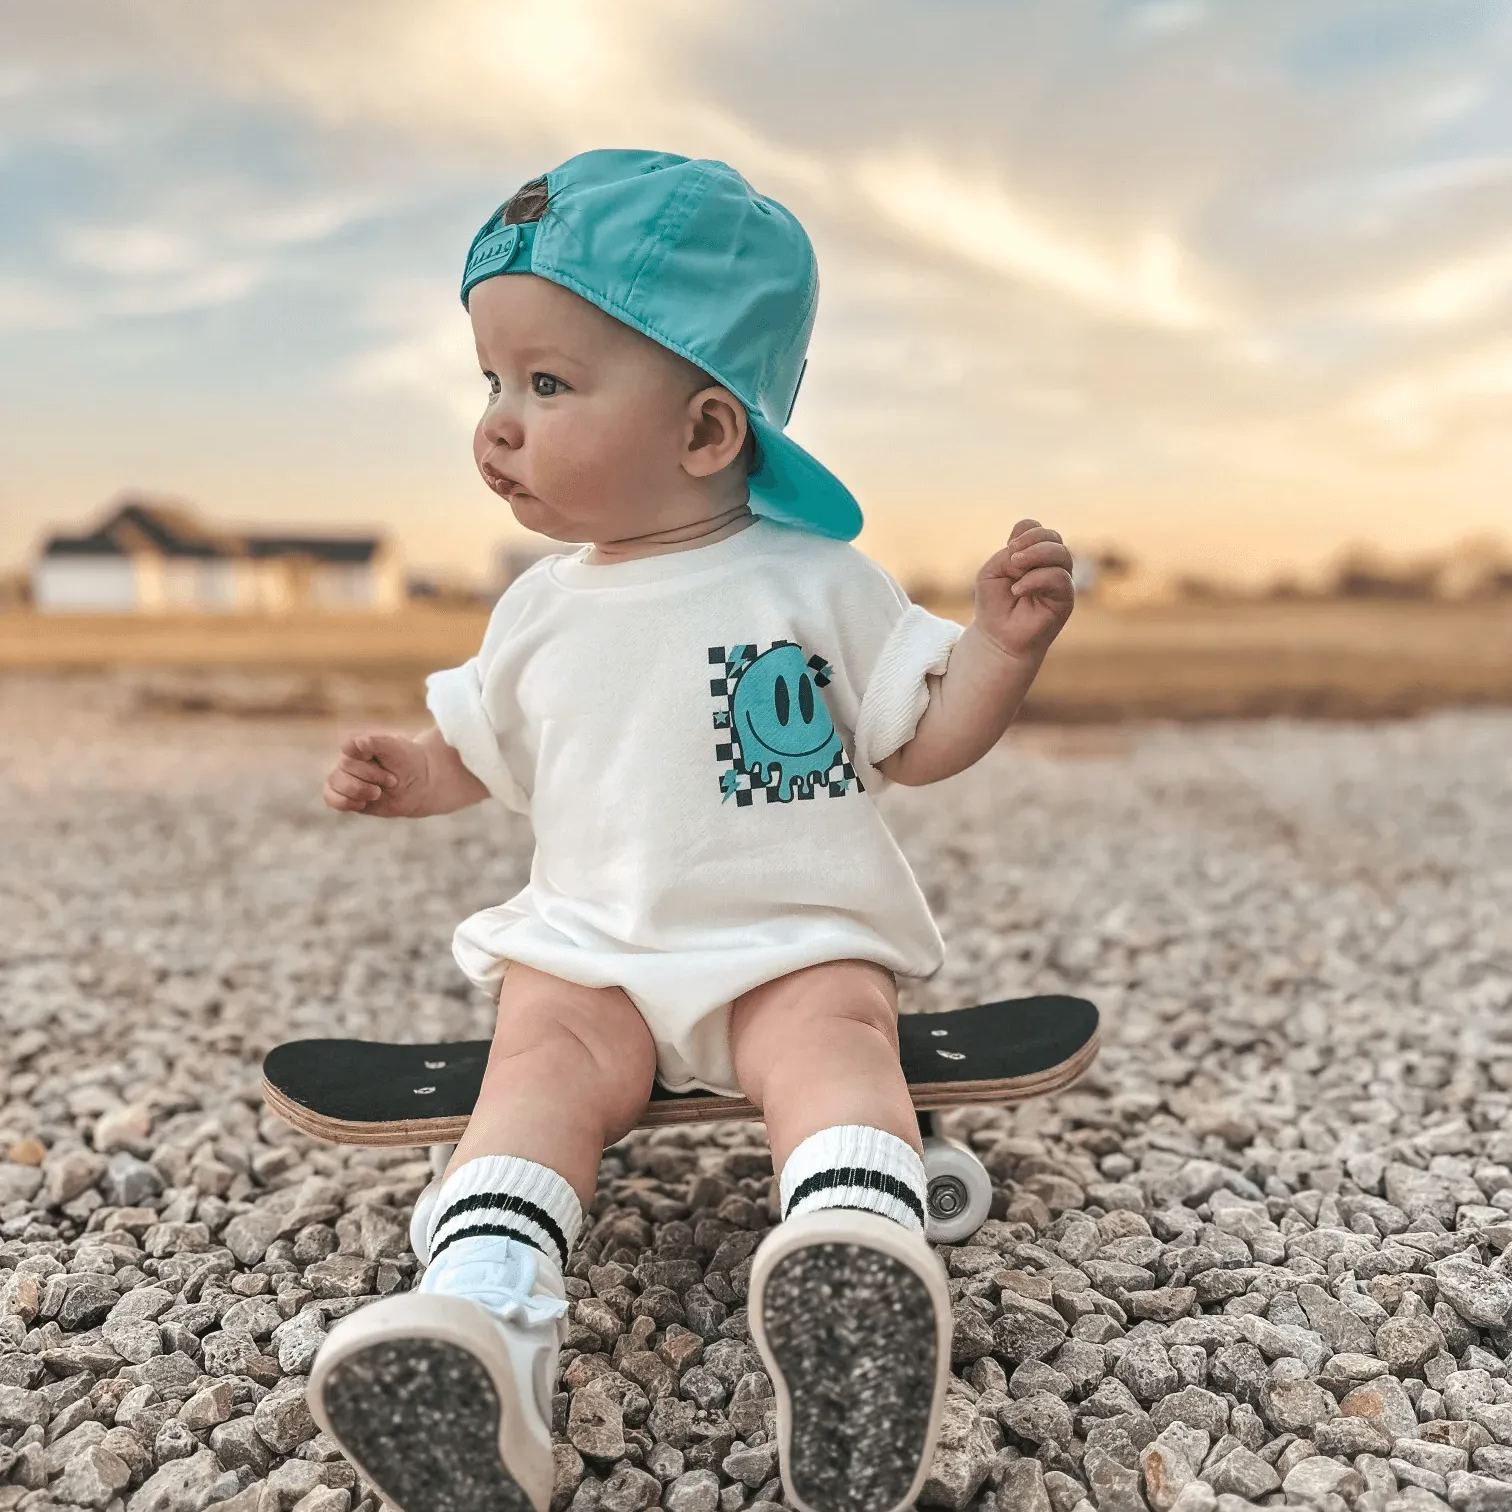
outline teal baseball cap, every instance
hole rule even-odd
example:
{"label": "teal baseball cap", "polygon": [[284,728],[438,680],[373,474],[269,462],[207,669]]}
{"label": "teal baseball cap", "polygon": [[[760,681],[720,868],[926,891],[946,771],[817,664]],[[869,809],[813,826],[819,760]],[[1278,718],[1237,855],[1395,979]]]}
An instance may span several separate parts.
{"label": "teal baseball cap", "polygon": [[842,540],[854,539],[864,523],[858,502],[838,478],[784,433],[804,374],[817,307],[818,273],[814,249],[800,222],[783,204],[756,191],[738,171],[721,161],[639,149],[596,149],[577,154],[526,185],[493,213],[472,239],[460,288],[464,309],[474,285],[497,274],[528,273],[553,281],[703,369],[741,401],[759,447],[758,467],[748,477],[751,510],[783,523]]}

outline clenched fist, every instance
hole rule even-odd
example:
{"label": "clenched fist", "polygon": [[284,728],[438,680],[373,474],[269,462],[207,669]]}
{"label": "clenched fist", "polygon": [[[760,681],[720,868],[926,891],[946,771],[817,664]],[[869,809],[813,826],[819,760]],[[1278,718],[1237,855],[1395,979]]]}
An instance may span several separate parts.
{"label": "clenched fist", "polygon": [[1073,557],[1056,530],[1042,527],[1036,519],[1022,519],[1015,526],[1007,545],[988,559],[975,578],[976,623],[982,632],[1011,658],[1042,658],[1074,609]]}
{"label": "clenched fist", "polygon": [[331,808],[387,818],[414,817],[421,809],[429,784],[429,755],[419,742],[403,735],[376,732],[352,734],[343,739],[340,757],[325,781],[324,802]]}

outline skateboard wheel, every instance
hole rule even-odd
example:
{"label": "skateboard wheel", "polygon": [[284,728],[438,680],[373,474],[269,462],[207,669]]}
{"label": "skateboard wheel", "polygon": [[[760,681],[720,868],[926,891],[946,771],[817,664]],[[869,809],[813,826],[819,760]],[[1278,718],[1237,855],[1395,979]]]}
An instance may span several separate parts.
{"label": "skateboard wheel", "polygon": [[925,1233],[932,1243],[955,1243],[970,1237],[989,1216],[993,1194],[990,1176],[975,1153],[966,1145],[955,1139],[933,1136],[922,1140],[927,1192]]}

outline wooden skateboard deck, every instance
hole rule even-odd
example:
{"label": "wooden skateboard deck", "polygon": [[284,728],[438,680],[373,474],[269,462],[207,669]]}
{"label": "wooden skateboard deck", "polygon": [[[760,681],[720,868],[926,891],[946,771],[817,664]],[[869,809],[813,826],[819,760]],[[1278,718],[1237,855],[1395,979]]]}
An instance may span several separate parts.
{"label": "wooden skateboard deck", "polygon": [[[347,1039],[305,1039],[274,1046],[264,1057],[261,1089],[267,1106],[301,1131],[324,1140],[371,1146],[417,1146],[456,1142],[461,1138],[479,1094],[490,1048],[489,1040],[407,1044]],[[1052,995],[999,1001],[943,1012],[900,1014],[900,1057],[917,1110],[1020,1101],[1058,1091],[1074,1082],[1095,1058],[1099,1043],[1099,1015],[1093,1003],[1072,996]],[[637,1128],[706,1121],[759,1119],[761,1113],[748,1100],[693,1090],[673,1094],[657,1081]]]}

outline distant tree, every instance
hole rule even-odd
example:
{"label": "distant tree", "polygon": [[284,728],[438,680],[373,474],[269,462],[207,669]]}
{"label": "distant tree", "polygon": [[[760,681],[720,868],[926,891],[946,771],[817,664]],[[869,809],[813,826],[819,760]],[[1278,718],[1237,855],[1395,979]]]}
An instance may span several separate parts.
{"label": "distant tree", "polygon": [[1272,580],[1259,596],[1273,600],[1300,600],[1309,596],[1308,591],[1298,579],[1283,574]]}
{"label": "distant tree", "polygon": [[1232,597],[1232,590],[1211,579],[1196,574],[1181,574],[1172,579],[1172,590],[1179,599],[1191,601],[1215,601]]}
{"label": "distant tree", "polygon": [[32,605],[32,589],[29,569],[20,569],[0,575],[0,609],[9,608],[22,608]]}
{"label": "distant tree", "polygon": [[1461,538],[1450,548],[1449,555],[1452,560],[1483,563],[1498,569],[1512,570],[1512,547],[1506,538],[1490,531],[1469,534]]}
{"label": "distant tree", "polygon": [[903,585],[907,594],[912,601],[919,603],[940,601],[948,596],[950,590],[942,580],[935,576],[924,574],[907,579]]}
{"label": "distant tree", "polygon": [[1443,567],[1442,560],[1421,560],[1412,564],[1390,563],[1374,548],[1363,545],[1350,545],[1337,557],[1332,578],[1333,593],[1348,598],[1392,598],[1405,599],[1434,597],[1436,580]]}

